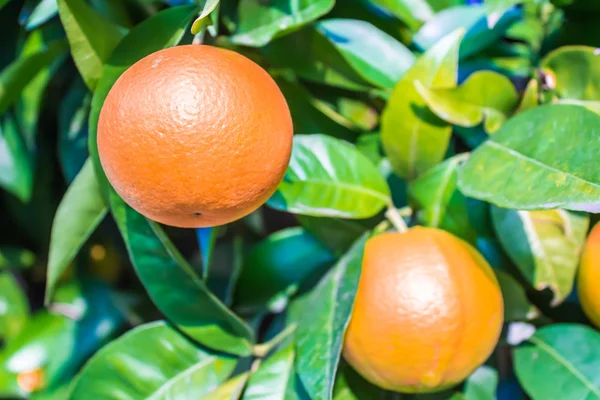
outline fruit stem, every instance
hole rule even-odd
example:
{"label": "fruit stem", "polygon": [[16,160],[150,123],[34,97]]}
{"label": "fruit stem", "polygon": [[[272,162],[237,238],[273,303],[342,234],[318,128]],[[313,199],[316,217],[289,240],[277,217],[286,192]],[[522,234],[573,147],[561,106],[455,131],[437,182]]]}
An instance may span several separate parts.
{"label": "fruit stem", "polygon": [[386,218],[391,222],[398,232],[403,233],[408,231],[408,227],[398,209],[397,209],[392,205],[390,204],[385,214]]}

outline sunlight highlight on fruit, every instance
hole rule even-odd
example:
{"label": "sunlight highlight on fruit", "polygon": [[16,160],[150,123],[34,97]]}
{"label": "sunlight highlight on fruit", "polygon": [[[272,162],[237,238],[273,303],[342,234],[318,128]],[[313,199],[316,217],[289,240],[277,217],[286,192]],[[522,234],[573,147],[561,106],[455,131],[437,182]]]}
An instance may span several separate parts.
{"label": "sunlight highlight on fruit", "polygon": [[494,273],[482,256],[465,242],[442,230],[417,227],[405,233],[386,233],[370,239],[365,248],[363,267],[351,320],[346,334],[343,354],[347,361],[369,381],[385,389],[409,393],[421,393],[438,391],[452,386],[463,380],[488,358],[497,342],[503,324],[503,299]]}
{"label": "sunlight highlight on fruit", "polygon": [[286,170],[291,153],[293,128],[290,113],[285,99],[273,79],[259,66],[244,56],[228,50],[204,45],[187,45],[161,50],[146,57],[129,68],[113,86],[102,108],[98,128],[98,150],[104,171],[118,194],[137,211],[158,222],[180,227],[205,227],[225,224],[245,216],[260,206],[274,193]]}

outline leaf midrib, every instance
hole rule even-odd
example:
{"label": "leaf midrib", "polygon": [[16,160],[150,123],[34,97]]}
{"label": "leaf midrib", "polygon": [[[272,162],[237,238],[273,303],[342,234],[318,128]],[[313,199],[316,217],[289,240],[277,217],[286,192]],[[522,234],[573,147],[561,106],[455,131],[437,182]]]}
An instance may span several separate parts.
{"label": "leaf midrib", "polygon": [[540,161],[536,159],[525,155],[513,149],[494,141],[490,140],[485,144],[489,146],[494,147],[511,155],[517,158],[520,158],[539,166],[554,172],[558,173],[563,174],[578,181],[581,181],[596,188],[600,190],[600,185],[585,179],[577,176],[569,172],[564,171],[551,166]]}
{"label": "leaf midrib", "polygon": [[562,365],[586,387],[590,393],[596,394],[596,398],[600,399],[600,389],[596,388],[591,381],[588,380],[583,374],[579,372],[576,368],[570,361],[566,359],[551,346],[545,342],[541,339],[540,339],[535,336],[533,336],[528,340],[538,346],[539,348],[547,353],[558,362]]}
{"label": "leaf midrib", "polygon": [[210,357],[198,363],[194,364],[190,367],[185,369],[174,376],[168,380],[155,391],[150,397],[146,398],[146,400],[156,400],[161,399],[160,395],[162,395],[182,378],[207,366],[217,361],[217,358],[214,357]]}
{"label": "leaf midrib", "polygon": [[297,180],[292,178],[287,181],[297,184],[303,184],[308,183],[312,184],[325,186],[330,187],[336,187],[364,194],[370,196],[387,203],[391,199],[387,196],[373,189],[365,189],[363,186],[340,182],[331,182],[313,179],[307,179]]}

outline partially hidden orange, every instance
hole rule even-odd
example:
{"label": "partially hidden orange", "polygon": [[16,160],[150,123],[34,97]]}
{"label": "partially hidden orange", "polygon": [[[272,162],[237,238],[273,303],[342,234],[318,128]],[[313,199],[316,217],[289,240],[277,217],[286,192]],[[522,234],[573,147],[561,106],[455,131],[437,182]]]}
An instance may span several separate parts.
{"label": "partially hidden orange", "polygon": [[254,211],[273,194],[285,173],[291,154],[293,129],[289,108],[279,88],[266,71],[249,59],[233,51],[204,45],[187,45],[169,48],[149,55],[130,67],[115,83],[105,101],[99,118],[97,142],[101,164],[112,186],[129,205],[142,214],[161,223],[182,227],[202,227],[220,225],[236,220]]}
{"label": "partially hidden orange", "polygon": [[595,326],[600,327],[600,293],[599,289],[600,285],[600,223],[595,225],[587,239],[583,250],[577,279],[578,293],[581,305],[585,313]]}
{"label": "partially hidden orange", "polygon": [[415,227],[404,233],[386,233],[369,239],[365,248],[361,275],[351,319],[345,337],[343,352],[345,359],[367,380],[385,389],[409,393],[433,392],[445,389],[462,381],[489,357],[497,343],[503,325],[503,299],[494,272],[480,254],[468,244],[444,231],[431,228]]}

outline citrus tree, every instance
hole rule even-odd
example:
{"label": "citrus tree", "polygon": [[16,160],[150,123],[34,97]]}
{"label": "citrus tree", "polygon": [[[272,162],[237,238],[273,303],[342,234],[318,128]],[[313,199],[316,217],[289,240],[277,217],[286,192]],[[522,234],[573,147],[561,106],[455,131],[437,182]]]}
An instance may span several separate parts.
{"label": "citrus tree", "polygon": [[594,229],[600,210],[600,49],[600,6],[595,0],[161,0],[0,0],[0,204],[0,398],[63,399],[454,399],[600,399],[600,319],[600,225]]}

